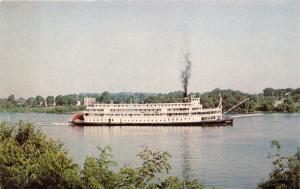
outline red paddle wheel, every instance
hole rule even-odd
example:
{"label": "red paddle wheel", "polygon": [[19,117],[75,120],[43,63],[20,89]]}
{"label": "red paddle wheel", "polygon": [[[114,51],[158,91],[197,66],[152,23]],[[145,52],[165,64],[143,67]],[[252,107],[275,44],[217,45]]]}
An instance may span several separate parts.
{"label": "red paddle wheel", "polygon": [[76,114],[72,116],[72,122],[76,122],[74,123],[79,122],[85,121],[84,120],[83,114]]}

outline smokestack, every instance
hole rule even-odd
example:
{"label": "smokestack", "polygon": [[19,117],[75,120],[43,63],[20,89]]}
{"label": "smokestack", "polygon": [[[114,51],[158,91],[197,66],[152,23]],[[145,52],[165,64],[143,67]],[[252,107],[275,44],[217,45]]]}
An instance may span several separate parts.
{"label": "smokestack", "polygon": [[183,87],[183,97],[187,97],[188,95],[188,89],[189,79],[191,75],[191,62],[189,58],[189,53],[186,53],[184,56],[183,65],[184,63],[184,68],[181,73],[181,79]]}

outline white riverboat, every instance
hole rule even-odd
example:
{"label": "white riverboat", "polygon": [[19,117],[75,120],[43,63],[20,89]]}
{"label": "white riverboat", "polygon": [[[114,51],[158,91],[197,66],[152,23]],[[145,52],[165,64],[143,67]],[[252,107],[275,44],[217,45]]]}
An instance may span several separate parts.
{"label": "white riverboat", "polygon": [[204,109],[199,98],[192,96],[183,98],[183,101],[179,103],[155,103],[139,104],[141,103],[133,104],[116,104],[112,103],[108,104],[96,103],[86,107],[86,110],[79,114],[75,114],[72,118],[71,124],[82,126],[193,126],[226,125],[231,125],[233,121],[230,119],[224,119],[222,112],[222,99],[220,96],[220,101],[218,107]]}

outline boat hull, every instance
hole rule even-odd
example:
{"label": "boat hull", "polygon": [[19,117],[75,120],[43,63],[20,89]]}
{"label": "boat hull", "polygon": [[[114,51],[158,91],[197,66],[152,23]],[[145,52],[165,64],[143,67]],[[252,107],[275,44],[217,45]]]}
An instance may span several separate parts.
{"label": "boat hull", "polygon": [[171,126],[169,127],[176,126],[200,126],[204,127],[211,126],[232,126],[233,124],[233,119],[225,119],[223,120],[206,121],[196,122],[185,122],[167,123],[105,123],[89,122],[79,121],[81,122],[76,121],[72,121],[68,122],[72,125],[79,126]]}

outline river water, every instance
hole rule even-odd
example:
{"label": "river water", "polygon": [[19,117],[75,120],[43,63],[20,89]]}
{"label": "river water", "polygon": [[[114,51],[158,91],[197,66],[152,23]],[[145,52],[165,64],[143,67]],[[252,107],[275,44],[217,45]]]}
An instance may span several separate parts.
{"label": "river water", "polygon": [[278,140],[281,144],[283,153],[292,155],[296,152],[296,148],[300,146],[300,114],[296,113],[284,114],[285,113],[267,114],[260,116],[234,118],[234,126],[224,127],[76,127],[66,125],[72,115],[66,114],[17,113],[0,113],[0,121],[7,121],[16,122],[19,120],[27,120],[33,122],[43,130],[47,135],[63,142],[66,148],[75,161],[81,165],[84,161],[86,155],[97,155],[97,146],[112,145],[113,151],[114,159],[118,161],[120,166],[127,164],[134,166],[139,165],[140,161],[136,155],[142,148],[146,146],[156,150],[168,151],[172,156],[171,164],[172,168],[170,175],[175,175],[182,178],[199,179],[207,186],[214,186],[222,188],[249,189],[256,188],[257,184],[268,177],[268,173],[272,170],[271,160],[267,159],[268,153],[272,151],[269,144],[273,140]]}

